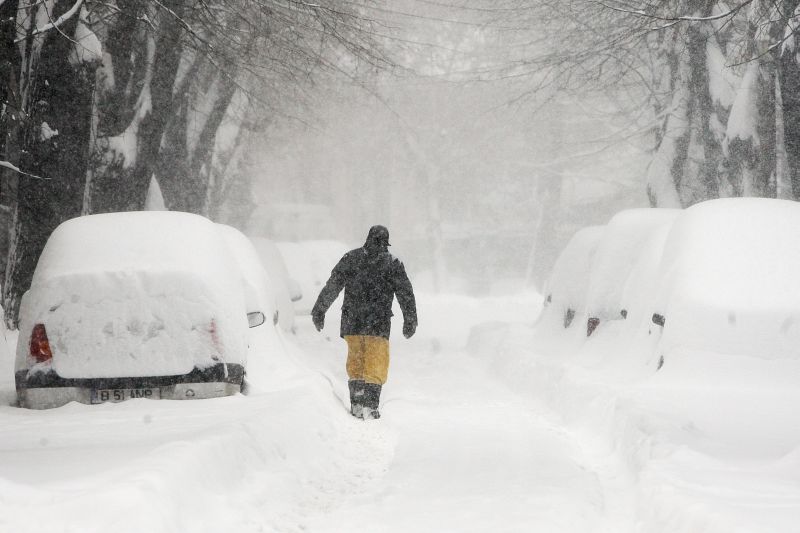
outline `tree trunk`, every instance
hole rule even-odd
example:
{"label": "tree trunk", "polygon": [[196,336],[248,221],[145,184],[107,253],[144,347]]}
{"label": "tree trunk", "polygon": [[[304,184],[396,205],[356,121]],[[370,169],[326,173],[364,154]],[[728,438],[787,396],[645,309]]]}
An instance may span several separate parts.
{"label": "tree trunk", "polygon": [[250,184],[247,180],[243,181],[236,163],[242,159],[246,136],[250,133],[243,124],[239,122],[236,136],[233,142],[222,150],[215,153],[210,166],[210,176],[205,211],[212,220],[218,221],[222,213],[222,208],[224,204],[232,199],[232,189]]}
{"label": "tree trunk", "polygon": [[[27,175],[20,176],[14,218],[13,229],[3,289],[3,298],[7,325],[16,328],[21,295],[28,289],[40,254],[51,232],[62,222],[81,213],[83,177],[87,169],[94,75],[94,66],[84,63],[70,64],[69,55],[74,45],[72,40],[65,36],[74,34],[79,17],[73,17],[60,26],[59,31],[50,31],[45,36],[38,58],[32,55],[27,58],[29,78],[25,80],[28,90],[28,112],[22,138],[22,155],[19,166]],[[55,4],[52,16],[58,17],[73,5],[73,1],[62,1]]]}
{"label": "tree trunk", "polygon": [[[237,90],[234,80],[226,73],[219,71],[214,65],[205,64],[203,68],[206,72],[194,78],[200,78],[181,95],[180,111],[174,118],[167,131],[158,163],[158,178],[161,185],[167,207],[171,210],[184,211],[207,215],[209,191],[212,173],[211,165],[216,143],[216,135]],[[198,116],[202,118],[202,126],[198,132],[194,130]]]}
{"label": "tree trunk", "polygon": [[[779,58],[777,67],[782,99],[784,134],[784,139],[788,165],[787,171],[791,185],[792,194],[795,200],[800,200],[800,64],[797,57],[797,51],[794,47],[784,51]],[[784,13],[793,14],[800,4],[797,0],[784,1]],[[795,40],[799,37],[795,35]]]}
{"label": "tree trunk", "polygon": [[[22,105],[19,94],[17,79],[20,68],[19,52],[14,42],[16,35],[16,18],[19,4],[18,0],[7,0],[0,4],[0,159],[18,166],[20,153],[19,134],[23,118]],[[16,204],[18,173],[8,168],[0,168],[0,272],[5,272],[13,218],[13,209]]]}
{"label": "tree trunk", "polygon": [[[115,63],[115,70],[124,73],[125,84],[116,83],[116,90],[109,95],[105,106],[119,109],[120,103],[115,96],[131,94],[131,89],[140,87],[135,101],[123,98],[123,112],[111,111],[100,117],[101,123],[98,127],[98,143],[99,149],[89,183],[85,211],[90,213],[141,210],[144,206],[150,181],[155,169],[162,138],[172,111],[174,85],[180,61],[183,27],[178,19],[183,13],[183,2],[173,0],[163,2],[164,7],[157,10],[158,28],[155,36],[140,33],[129,54],[125,54],[129,45],[123,42],[116,43],[120,55],[112,58]],[[139,12],[141,3],[131,2],[124,5],[129,11],[120,17],[120,25],[130,24],[125,19]]]}
{"label": "tree trunk", "polygon": [[[719,165],[722,158],[722,147],[711,128],[711,118],[714,108],[710,92],[707,56],[707,41],[716,37],[707,32],[705,26],[690,26],[688,33],[688,57],[690,73],[689,82],[689,106],[688,110],[689,132],[685,164],[682,170],[680,193],[682,203],[685,207],[701,201],[719,197]],[[711,13],[709,8],[705,13]]]}

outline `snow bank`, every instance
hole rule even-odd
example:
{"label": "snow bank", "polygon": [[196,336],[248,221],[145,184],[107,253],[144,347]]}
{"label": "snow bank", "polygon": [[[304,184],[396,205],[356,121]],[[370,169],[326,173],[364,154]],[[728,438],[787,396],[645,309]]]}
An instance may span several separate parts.
{"label": "snow bank", "polygon": [[[48,241],[35,272],[31,288],[23,298],[20,313],[20,328],[26,340],[35,324],[44,323],[53,353],[52,368],[64,378],[128,377],[185,374],[196,368],[205,368],[219,361],[244,364],[246,357],[247,322],[242,288],[226,248],[213,223],[202,217],[183,213],[161,212],[137,212],[86,216],[67,221],[58,227]],[[18,343],[17,369],[27,368],[27,341]]]}
{"label": "snow bank", "polygon": [[332,270],[342,257],[350,248],[340,241],[322,240],[320,241],[282,242],[276,243],[285,261],[291,277],[299,282],[302,293],[302,298],[295,302],[295,309],[297,314],[309,314],[320,291],[329,277]]}
{"label": "snow bank", "polygon": [[[800,473],[800,334],[797,330],[800,295],[800,203],[761,199],[724,199],[702,203],[680,212],[666,213],[646,230],[616,233],[627,241],[607,248],[616,265],[628,260],[626,280],[603,293],[613,302],[619,293],[629,319],[609,322],[578,346],[558,333],[564,328],[541,320],[533,329],[517,324],[486,324],[475,327],[470,348],[476,355],[496,358],[495,372],[509,385],[552,408],[586,442],[621,461],[636,496],[632,501],[639,530],[657,533],[732,532],[793,532],[800,517],[800,489],[794,481]],[[601,249],[616,240],[609,229],[596,255],[593,279],[600,278]],[[652,323],[653,312],[664,315],[664,328]]]}
{"label": "snow bank", "polygon": [[387,432],[352,419],[332,397],[328,383],[318,375],[297,376],[279,389],[246,396],[239,395],[200,402],[163,402],[135,400],[112,405],[90,406],[71,404],[57,410],[21,417],[17,408],[4,407],[0,413],[9,438],[4,438],[0,455],[3,467],[0,477],[0,530],[22,533],[49,531],[115,531],[119,533],[193,531],[301,531],[303,523],[351,495],[362,493],[384,471],[391,458],[389,446],[374,437]]}
{"label": "snow bank", "polygon": [[495,375],[514,389],[551,409],[575,436],[596,455],[621,465],[615,476],[630,499],[628,504],[635,516],[636,530],[651,533],[787,533],[795,531],[800,515],[800,488],[795,481],[800,473],[800,426],[795,422],[800,414],[800,364],[791,360],[772,361],[703,352],[684,353],[670,358],[661,370],[620,377],[613,346],[589,341],[579,351],[555,353],[542,349],[534,330],[523,325],[494,323],[475,327],[471,345],[474,355],[493,358]]}

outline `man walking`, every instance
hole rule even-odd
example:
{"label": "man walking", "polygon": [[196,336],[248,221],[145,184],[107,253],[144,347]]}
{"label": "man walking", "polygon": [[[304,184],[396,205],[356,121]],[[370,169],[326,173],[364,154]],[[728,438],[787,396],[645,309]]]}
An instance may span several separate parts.
{"label": "man walking", "polygon": [[347,370],[348,374],[352,416],[365,419],[375,419],[381,417],[378,409],[382,385],[387,381],[389,361],[389,341],[393,299],[396,295],[404,317],[403,334],[408,339],[415,333],[417,325],[416,305],[412,287],[402,262],[388,253],[389,233],[387,227],[376,225],[370,229],[364,246],[346,253],[334,268],[329,279],[319,295],[311,314],[315,327],[319,331],[323,329],[325,313],[341,291],[345,291],[342,309],[340,334],[348,344]]}

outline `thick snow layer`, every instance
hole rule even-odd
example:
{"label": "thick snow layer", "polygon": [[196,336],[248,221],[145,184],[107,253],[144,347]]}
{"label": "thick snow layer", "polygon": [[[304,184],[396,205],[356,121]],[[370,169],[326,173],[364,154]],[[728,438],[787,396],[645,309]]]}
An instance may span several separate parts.
{"label": "thick snow layer", "polygon": [[292,331],[294,327],[294,316],[295,312],[291,289],[296,283],[291,279],[282,255],[276,245],[270,240],[259,237],[249,237],[257,252],[262,265],[267,272],[274,284],[273,289],[275,294],[280,326],[286,331]]}
{"label": "thick snow layer", "polygon": [[624,283],[620,301],[621,308],[625,310],[627,315],[626,322],[636,330],[641,328],[650,322],[654,310],[653,305],[661,286],[660,269],[665,243],[675,221],[683,211],[677,210],[660,210],[659,216],[662,220],[644,229],[636,254],[632,261],[628,276]]}
{"label": "thick snow layer", "polygon": [[309,314],[321,290],[335,265],[350,248],[343,243],[336,241],[321,240],[323,241],[280,242],[276,244],[284,258],[291,277],[299,283],[303,298],[295,302],[295,309],[297,314]]}
{"label": "thick snow layer", "polygon": [[[526,298],[481,300],[452,296],[435,297],[419,294],[420,307],[437,311],[428,315],[432,328],[420,330],[419,336],[393,344],[393,366],[383,394],[383,419],[366,423],[354,420],[346,411],[345,344],[337,337],[331,342],[314,332],[308,317],[300,317],[299,348],[291,346],[271,363],[282,379],[276,380],[249,366],[248,378],[261,385],[249,395],[188,402],[135,400],[113,405],[73,405],[38,413],[0,405],[0,420],[7,438],[0,439],[0,529],[22,533],[71,530],[163,533],[176,531],[403,532],[559,531],[565,533],[621,533],[633,531],[620,509],[608,466],[523,397],[488,375],[493,359],[469,356],[462,350],[468,328],[485,317],[531,316],[541,301],[535,294]],[[0,380],[1,387],[14,388],[7,376]]]}
{"label": "thick snow layer", "polygon": [[761,75],[761,68],[760,61],[754,60],[747,65],[734,101],[727,124],[726,135],[728,142],[738,139],[745,140],[752,140],[756,146],[760,144],[757,128],[759,118],[758,107],[758,93],[760,89],[759,79]]}
{"label": "thick snow layer", "polygon": [[[594,226],[579,230],[572,238],[558,257],[544,291],[548,300],[540,320],[548,322],[555,329],[565,327],[565,318],[571,311],[572,317],[569,326],[579,322],[585,325],[585,317],[584,313],[590,276],[595,254],[605,231],[605,226]],[[579,313],[581,317],[574,317]]]}
{"label": "thick snow layer", "polygon": [[707,56],[706,56],[709,81],[709,91],[714,102],[727,109],[732,105],[736,96],[736,88],[739,83],[739,78],[735,73],[733,69],[726,64],[726,58],[720,47],[719,43],[715,37],[710,37],[707,42],[706,47]]}
{"label": "thick snow layer", "polygon": [[144,208],[145,211],[165,211],[167,210],[161,189],[155,175],[153,175],[149,185]]}
{"label": "thick snow layer", "polygon": [[[497,356],[495,368],[501,379],[558,412],[566,426],[585,435],[598,448],[615,454],[627,471],[638,532],[707,532],[788,533],[796,530],[800,514],[800,424],[800,335],[794,326],[800,319],[796,302],[800,301],[800,247],[800,205],[794,202],[759,199],[724,199],[697,204],[649,231],[639,246],[622,295],[629,319],[608,324],[580,344],[568,341],[556,326],[541,320],[534,329],[491,323],[474,328],[471,348],[476,354]],[[666,317],[663,329],[649,321],[654,311]]]}
{"label": "thick snow layer", "polygon": [[266,271],[261,262],[259,255],[250,240],[238,230],[230,226],[222,224],[216,224],[218,229],[230,251],[240,273],[244,289],[247,312],[262,311],[270,322],[276,309],[276,298],[274,290],[275,284]]}
{"label": "thick snow layer", "polygon": [[[564,343],[563,350],[540,351],[542,344],[528,327],[496,324],[476,328],[472,345],[476,355],[494,358],[493,372],[512,388],[559,413],[558,421],[596,454],[617,461],[614,477],[622,494],[617,495],[631,514],[636,527],[619,527],[618,531],[644,531],[656,533],[789,533],[795,531],[800,515],[800,487],[795,483],[800,473],[800,426],[795,422],[800,414],[800,364],[794,360],[773,361],[704,352],[683,352],[668,359],[663,369],[628,373],[626,380],[620,379],[619,345],[588,341],[579,352]],[[641,364],[634,356],[626,361],[631,369]]]}
{"label": "thick snow layer", "polygon": [[700,203],[686,210],[676,222],[667,240],[660,276],[662,289],[657,304],[666,321],[660,349],[666,357],[670,351],[687,348],[766,358],[800,358],[800,275],[800,204],[788,201],[763,199],[724,199]]}
{"label": "thick snow layer", "polygon": [[600,319],[601,323],[609,320],[622,319],[623,299],[626,283],[644,245],[647,241],[650,233],[665,225],[669,226],[681,211],[672,209],[634,209],[621,212],[614,216],[607,226],[597,250],[591,269],[590,278],[586,300],[586,316]]}
{"label": "thick snow layer", "polygon": [[103,51],[101,42],[97,36],[87,25],[83,16],[86,11],[84,7],[81,19],[76,26],[72,50],[70,51],[69,60],[72,65],[77,66],[82,63],[86,63],[101,62],[103,58]]}
{"label": "thick snow layer", "polygon": [[44,323],[53,353],[52,367],[64,378],[116,377],[183,374],[218,362],[245,363],[247,325],[243,292],[237,271],[214,224],[196,215],[166,212],[138,212],[95,215],[73,219],[58,227],[48,241],[35,272],[31,288],[23,298],[20,314],[20,330],[25,341],[20,343],[17,356],[17,369],[27,368],[27,341],[35,323]]}
{"label": "thick snow layer", "polygon": [[647,169],[646,178],[648,193],[657,203],[657,207],[674,208],[681,208],[681,202],[672,173],[679,147],[678,142],[685,134],[689,126],[688,105],[689,100],[688,87],[689,69],[686,61],[682,61],[679,70],[679,79],[675,80],[675,88],[664,126],[664,135]]}
{"label": "thick snow layer", "polygon": [[[308,317],[298,317],[298,340],[261,357],[251,352],[247,378],[254,384],[250,395],[187,402],[134,400],[114,405],[77,405],[37,413],[0,404],[0,488],[0,530],[27,533],[44,531],[197,532],[230,531],[338,532],[355,530],[391,533],[456,531],[466,533],[534,531],[568,533],[794,533],[800,520],[800,424],[799,361],[790,359],[772,360],[698,352],[672,357],[660,371],[621,382],[608,370],[614,354],[589,341],[583,351],[543,352],[529,325],[541,303],[539,295],[481,299],[417,294],[423,320],[415,338],[392,342],[392,367],[382,398],[382,419],[364,424],[348,416],[344,342],[315,333]],[[10,399],[14,388],[9,361],[0,357],[0,397]]]}

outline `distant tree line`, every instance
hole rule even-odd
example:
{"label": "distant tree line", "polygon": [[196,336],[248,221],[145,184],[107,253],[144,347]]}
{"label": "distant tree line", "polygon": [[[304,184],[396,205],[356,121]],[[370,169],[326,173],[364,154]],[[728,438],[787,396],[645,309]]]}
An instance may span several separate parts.
{"label": "distant tree line", "polygon": [[159,185],[167,208],[216,217],[235,190],[252,132],[269,126],[271,116],[298,104],[303,87],[319,71],[346,71],[359,62],[378,67],[390,63],[372,39],[371,21],[361,15],[358,1],[334,0],[320,3],[295,0],[0,0],[0,207],[4,224],[0,225],[0,257],[6,261],[2,297],[8,325],[15,326],[20,297],[29,286],[35,265],[48,236],[64,220],[84,214],[143,209],[151,186]]}

